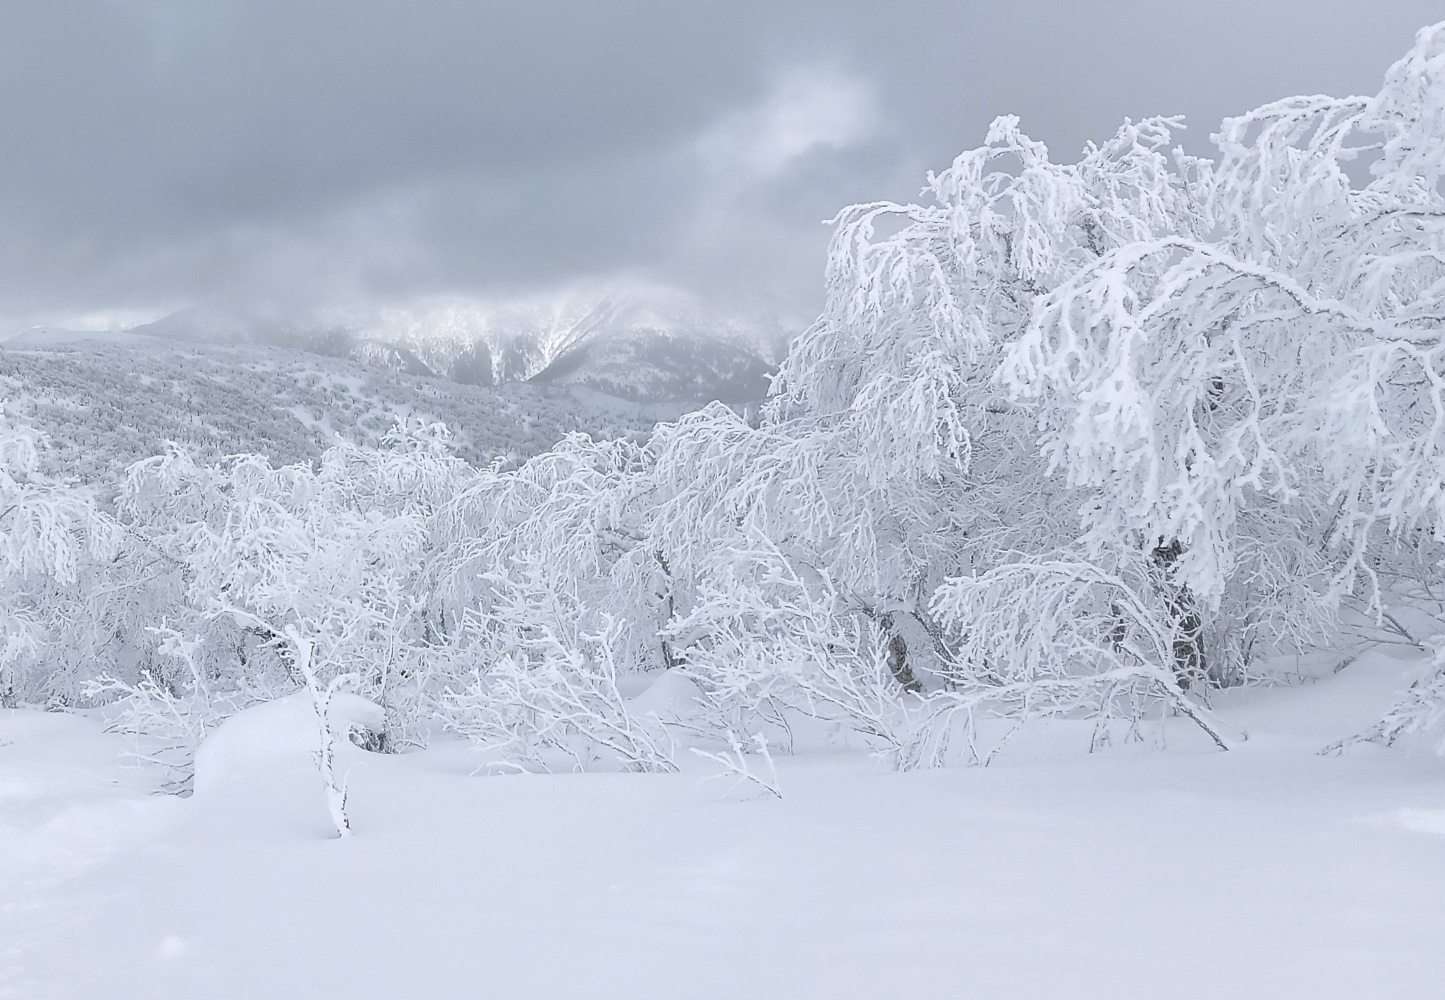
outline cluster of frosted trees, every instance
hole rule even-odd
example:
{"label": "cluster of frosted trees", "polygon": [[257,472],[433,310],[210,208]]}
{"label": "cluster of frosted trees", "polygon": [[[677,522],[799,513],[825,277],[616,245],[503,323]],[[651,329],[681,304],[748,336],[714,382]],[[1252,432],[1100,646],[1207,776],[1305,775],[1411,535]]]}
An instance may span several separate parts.
{"label": "cluster of frosted trees", "polygon": [[[246,705],[304,688],[321,712],[338,689],[365,695],[386,711],[372,745],[400,747],[443,725],[479,740],[508,765],[674,769],[685,745],[748,769],[748,756],[812,737],[866,745],[905,767],[989,758],[1023,720],[1051,715],[1091,721],[1095,741],[1131,737],[1147,720],[1183,716],[1223,746],[1235,737],[1208,712],[1209,690],[1260,676],[1272,654],[1328,643],[1347,600],[1381,617],[1395,594],[1441,582],[1445,526],[1445,25],[1424,30],[1374,98],[1291,97],[1223,122],[1205,159],[1173,149],[1176,119],[1130,122],[1074,163],[1057,163],[1010,118],[996,120],[984,143],[929,180],[920,203],[855,205],[838,216],[823,315],[791,348],[760,422],[715,405],[658,428],[644,444],[573,437],[517,469],[476,469],[451,456],[442,429],[400,426],[383,449],[332,448],[319,464],[277,468],[251,455],[202,466],[179,450],[134,466],[113,505],[37,476],[33,436],[11,428],[0,439],[0,697],[13,704],[126,696],[130,723],[183,754],[217,720]],[[1373,736],[1390,739],[1435,725],[1445,705],[1445,659],[1439,659]]]}

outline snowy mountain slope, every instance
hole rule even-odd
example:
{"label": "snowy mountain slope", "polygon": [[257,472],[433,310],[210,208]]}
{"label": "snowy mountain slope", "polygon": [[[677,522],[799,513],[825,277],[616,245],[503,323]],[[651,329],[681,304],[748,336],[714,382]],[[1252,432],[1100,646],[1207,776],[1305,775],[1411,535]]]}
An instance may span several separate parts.
{"label": "snowy mountain slope", "polygon": [[641,400],[668,399],[719,400],[733,404],[758,400],[766,396],[771,368],[763,358],[725,339],[658,329],[632,329],[591,336],[566,350],[530,380],[542,384],[581,385],[619,397]]}
{"label": "snowy mountain slope", "polygon": [[82,343],[99,343],[128,344],[143,343],[157,339],[144,334],[126,330],[74,330],[56,327],[40,326],[24,330],[0,342],[5,347],[43,348]]}
{"label": "snowy mountain slope", "polygon": [[[404,347],[372,341],[364,341],[356,344],[347,356],[371,367],[377,367],[407,375],[436,378],[437,374],[413,352]],[[490,385],[492,380],[483,381],[464,382],[464,384]]]}
{"label": "snowy mountain slope", "polygon": [[[676,342],[693,340],[701,346],[699,355],[735,356],[745,365],[764,370],[781,353],[787,335],[779,320],[709,303],[672,289],[636,284],[590,288],[495,302],[450,300],[413,306],[321,313],[310,322],[316,326],[350,330],[359,342],[389,344],[404,348],[437,372],[456,378],[459,367],[474,378],[477,367],[490,368],[492,378],[500,382],[530,379],[567,357],[598,343],[625,342],[628,365],[658,368],[657,373],[642,375],[638,385],[647,385],[650,399],[707,396],[715,384],[730,392],[731,367],[715,360],[695,371],[677,369],[682,359]],[[579,374],[589,366],[577,363],[578,382],[588,382]]]}
{"label": "snowy mountain slope", "polygon": [[[373,307],[322,311],[297,317],[251,316],[214,308],[188,308],[128,331],[129,335],[193,344],[288,347],[412,375],[435,375],[465,384],[491,385],[535,379],[552,384],[580,385],[642,401],[719,399],[730,402],[752,401],[767,393],[766,377],[785,337],[776,322],[706,305],[672,289],[643,288],[595,289],[497,302],[458,300],[404,307]],[[10,346],[46,346],[100,338],[67,330],[22,333]]]}
{"label": "snowy mountain slope", "polygon": [[338,437],[362,443],[376,443],[399,416],[444,422],[453,430],[459,455],[478,465],[500,456],[512,462],[545,450],[568,432],[581,431],[598,436],[641,436],[655,419],[641,406],[546,386],[512,385],[491,389],[396,373],[347,361],[274,347],[224,347],[138,339],[119,344],[86,341],[45,348],[0,345],[0,404],[7,414],[48,434],[52,445],[43,458],[48,470],[87,479],[112,477],[130,462],[161,452],[167,439],[182,443],[207,460],[238,452],[259,452],[278,464],[313,459]]}
{"label": "snowy mountain slope", "polygon": [[271,343],[285,332],[279,324],[212,308],[190,307],[167,315],[153,322],[132,328],[130,332],[147,336],[198,344],[238,345]]}

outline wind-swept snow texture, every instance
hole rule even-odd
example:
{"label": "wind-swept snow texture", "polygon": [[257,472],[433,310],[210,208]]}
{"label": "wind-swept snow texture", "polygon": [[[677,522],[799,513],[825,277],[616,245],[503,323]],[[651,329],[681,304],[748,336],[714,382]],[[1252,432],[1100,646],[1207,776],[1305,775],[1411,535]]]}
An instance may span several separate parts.
{"label": "wind-swept snow texture", "polygon": [[717,765],[695,759],[682,774],[480,775],[477,756],[457,742],[390,757],[343,747],[354,836],[336,840],[309,752],[311,719],[272,704],[241,714],[216,733],[198,760],[194,797],[153,795],[155,776],[125,763],[123,742],[92,720],[24,710],[0,716],[0,997],[13,998],[540,998],[1111,998],[1425,998],[1441,995],[1445,965],[1445,771],[1439,758],[1363,745],[1329,757],[1316,750],[1377,718],[1417,663],[1375,651],[1312,685],[1221,694],[1221,716],[1251,732],[1249,742],[1222,753],[1189,724],[1170,725],[1166,751],[1134,745],[1078,757],[1081,722],[1038,723],[990,767],[896,773],[853,751],[778,759],[783,801],[702,781]]}

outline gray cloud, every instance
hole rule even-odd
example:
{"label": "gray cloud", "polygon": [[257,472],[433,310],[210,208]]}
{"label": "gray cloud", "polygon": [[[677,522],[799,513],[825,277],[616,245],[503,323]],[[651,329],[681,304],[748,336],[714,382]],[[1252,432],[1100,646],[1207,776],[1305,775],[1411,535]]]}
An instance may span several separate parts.
{"label": "gray cloud", "polygon": [[1438,0],[1253,0],[958,2],[711,2],[214,0],[21,1],[0,6],[0,317],[33,317],[116,307],[146,309],[197,301],[262,302],[296,307],[341,300],[536,289],[621,272],[717,295],[765,297],[804,310],[817,300],[826,233],[817,222],[851,200],[912,196],[924,172],[979,141],[991,117],[1008,111],[1063,155],[1110,132],[1124,114],[1187,113],[1198,145],[1222,116],[1292,92],[1370,92],[1419,26],[1440,15]]}

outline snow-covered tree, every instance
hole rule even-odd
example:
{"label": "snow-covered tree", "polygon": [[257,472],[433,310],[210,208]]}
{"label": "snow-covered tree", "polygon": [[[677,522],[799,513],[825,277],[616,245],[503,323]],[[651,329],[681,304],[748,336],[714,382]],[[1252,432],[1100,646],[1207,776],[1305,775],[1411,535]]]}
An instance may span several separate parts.
{"label": "snow-covered tree", "polygon": [[1262,586],[1275,599],[1253,605],[1280,620],[1273,632],[1293,637],[1321,599],[1333,602],[1363,582],[1372,601],[1380,599],[1372,562],[1383,544],[1439,544],[1445,527],[1445,197],[1440,181],[1445,148],[1445,25],[1422,30],[1412,51],[1388,72],[1383,90],[1373,98],[1284,100],[1226,121],[1215,138],[1218,162],[1197,166],[1192,185],[1208,221],[1208,228],[1162,233],[1112,248],[1084,266],[1037,304],[1026,332],[1004,360],[1000,375],[1014,396],[1037,407],[1046,458],[1098,501],[1086,506],[1080,544],[1094,563],[1112,563],[1121,544],[1153,549],[1180,626],[1218,617],[1244,585]]}
{"label": "snow-covered tree", "polygon": [[38,471],[39,449],[45,445],[43,437],[29,428],[11,425],[0,404],[0,706],[12,707],[19,703],[76,703],[81,679],[74,671],[57,669],[53,659],[64,642],[64,631],[73,625],[65,612],[91,596],[79,590],[95,580],[94,566],[113,558],[123,542],[119,525],[99,511],[90,490],[51,479]]}
{"label": "snow-covered tree", "polygon": [[319,720],[327,720],[326,705],[335,690],[351,689],[378,702],[386,710],[383,742],[418,738],[431,720],[426,694],[432,651],[421,587],[430,516],[472,471],[447,453],[444,433],[436,428],[399,426],[380,451],[339,444],[326,452],[319,464],[275,467],[259,456],[236,456],[215,465],[200,465],[180,448],[131,468],[119,505],[122,518],[184,581],[183,601],[155,626],[194,638],[169,644],[189,666],[178,694],[204,697],[196,711],[227,710],[303,688],[311,693]]}
{"label": "snow-covered tree", "polygon": [[649,449],[627,441],[598,442],[576,434],[514,470],[490,469],[479,472],[433,520],[438,549],[430,578],[437,608],[442,609],[459,668],[447,705],[448,723],[480,741],[502,742],[511,759],[546,766],[541,750],[564,751],[578,768],[609,760],[645,770],[671,770],[672,750],[655,720],[631,717],[618,684],[624,679],[675,665],[662,629],[673,612],[674,591],[667,551],[648,537],[647,524],[654,506],[653,457]]}
{"label": "snow-covered tree", "polygon": [[[1009,117],[996,121],[985,144],[929,180],[923,205],[870,204],[843,211],[830,253],[827,307],[789,352],[764,426],[753,431],[715,411],[674,433],[659,451],[660,474],[676,477],[662,501],[662,523],[703,529],[702,558],[742,526],[761,532],[792,567],[823,573],[857,598],[851,613],[913,614],[943,653],[934,671],[952,687],[1032,685],[1031,710],[1053,710],[1046,676],[1095,677],[1096,712],[1111,711],[1120,669],[1213,731],[1181,691],[1244,677],[1256,649],[1298,646],[1326,631],[1332,606],[1366,576],[1382,550],[1410,533],[1412,550],[1437,544],[1441,521],[1440,226],[1441,28],[1426,29],[1374,99],[1287,99],[1223,124],[1212,160],[1170,150],[1177,119],[1130,122],[1074,164],[1058,164]],[[1076,684],[1057,710],[1080,707]],[[1368,175],[1350,165],[1373,156]]]}

